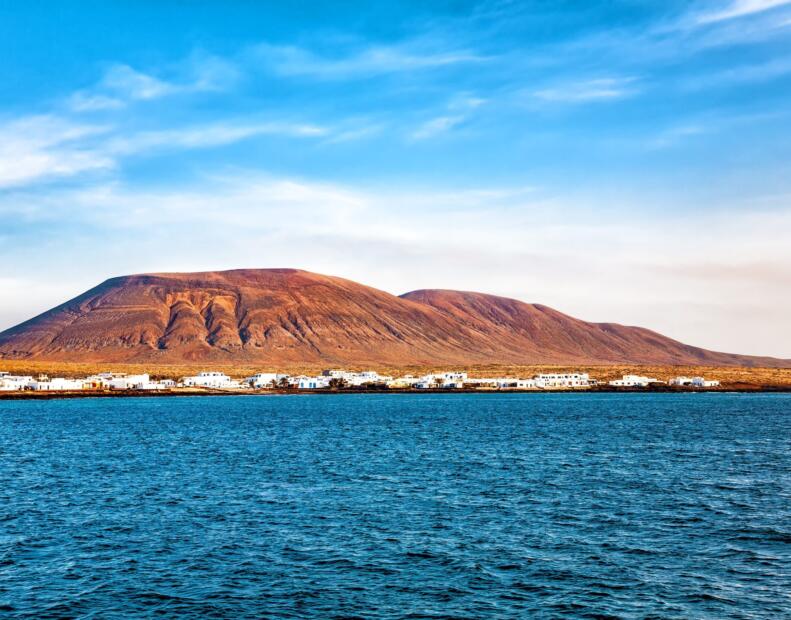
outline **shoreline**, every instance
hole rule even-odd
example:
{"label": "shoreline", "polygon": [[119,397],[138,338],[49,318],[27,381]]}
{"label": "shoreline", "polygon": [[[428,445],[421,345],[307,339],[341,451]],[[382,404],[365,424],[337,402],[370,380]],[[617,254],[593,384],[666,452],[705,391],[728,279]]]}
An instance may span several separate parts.
{"label": "shoreline", "polygon": [[252,397],[256,396],[311,395],[336,396],[358,394],[400,395],[407,394],[427,395],[434,394],[481,394],[485,395],[498,394],[640,394],[648,393],[659,394],[758,393],[791,393],[791,386],[734,385],[715,388],[697,388],[664,386],[641,388],[621,388],[605,386],[582,389],[435,389],[420,390],[400,389],[300,389],[288,390],[278,389],[256,390],[166,390],[156,391],[134,390],[39,391],[18,391],[0,392],[0,401],[73,399],[96,398],[143,398],[148,397],[161,398],[225,396],[237,396]]}

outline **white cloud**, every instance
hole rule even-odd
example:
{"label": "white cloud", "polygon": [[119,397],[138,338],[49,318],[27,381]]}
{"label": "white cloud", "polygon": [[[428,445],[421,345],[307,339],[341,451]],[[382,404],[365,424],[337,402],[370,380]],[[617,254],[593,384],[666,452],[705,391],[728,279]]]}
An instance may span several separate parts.
{"label": "white cloud", "polygon": [[695,21],[699,24],[704,25],[752,15],[757,13],[761,13],[775,8],[791,4],[791,0],[733,0],[725,7],[698,15]]}
{"label": "white cloud", "polygon": [[661,132],[656,136],[647,142],[649,149],[663,149],[676,146],[692,137],[707,133],[712,130],[710,128],[699,124],[688,124],[686,125],[681,125],[669,128]]}
{"label": "white cloud", "polygon": [[465,123],[476,109],[487,103],[486,99],[467,94],[461,94],[451,99],[445,107],[445,113],[427,120],[422,123],[407,135],[410,141],[419,141],[429,139],[447,132]]}
{"label": "white cloud", "polygon": [[148,131],[112,138],[106,145],[107,152],[114,155],[130,155],[157,149],[184,149],[207,148],[225,145],[260,136],[284,136],[298,138],[313,138],[326,136],[330,133],[328,129],[317,125],[285,122],[262,122],[254,123],[238,121],[234,122],[228,121],[173,129]]}
{"label": "white cloud", "polygon": [[122,108],[130,102],[141,101],[149,101],[180,94],[215,92],[227,89],[239,79],[239,71],[235,65],[221,58],[204,54],[195,54],[173,67],[167,68],[163,72],[173,75],[168,79],[138,70],[127,64],[115,64],[110,66],[96,85],[92,88],[75,92],[66,102],[73,111],[84,112]]}
{"label": "white cloud", "polygon": [[714,10],[701,9],[701,3],[689,3],[692,8],[674,15],[671,7],[661,16],[649,23],[629,26],[615,25],[609,28],[598,29],[538,49],[530,58],[538,67],[572,67],[589,66],[592,60],[614,72],[621,66],[625,72],[637,72],[650,76],[658,66],[673,67],[673,71],[681,74],[698,65],[697,55],[708,50],[735,46],[758,45],[787,37],[791,23],[791,13],[784,5],[791,7],[791,0],[786,0],[774,10],[756,11],[743,14],[750,19],[729,18],[711,21],[711,17],[723,15],[726,11],[723,7],[735,8],[738,3],[713,0],[704,5]]}
{"label": "white cloud", "polygon": [[536,98],[547,102],[570,103],[578,103],[613,100],[624,98],[636,94],[637,90],[634,85],[635,77],[620,77],[618,78],[598,78],[566,83],[534,91],[532,95]]}
{"label": "white cloud", "polygon": [[71,177],[88,172],[115,168],[121,158],[161,150],[186,150],[218,147],[262,136],[278,136],[299,139],[332,138],[335,134],[332,129],[309,123],[239,119],[170,129],[130,132],[113,123],[97,124],[80,123],[58,115],[40,115],[18,118],[0,125],[0,188],[17,187],[57,178]]}
{"label": "white cloud", "polygon": [[78,124],[50,115],[40,115],[20,118],[0,126],[0,188],[17,186],[50,178],[71,176],[85,171],[108,168],[113,165],[113,161],[92,145],[95,137],[107,131],[106,127],[94,125]]}
{"label": "white cloud", "polygon": [[363,125],[353,128],[343,128],[339,129],[322,142],[322,144],[341,144],[345,142],[354,142],[358,140],[364,140],[380,134],[385,129],[384,125]]}
{"label": "white cloud", "polygon": [[71,96],[68,100],[69,107],[75,111],[80,112],[92,112],[102,110],[120,109],[125,105],[124,101],[115,97],[99,94],[94,94],[84,91],[78,91]]}
{"label": "white cloud", "polygon": [[195,92],[220,92],[230,90],[242,77],[242,73],[239,67],[233,62],[217,56],[195,52],[183,64],[182,72],[185,76],[181,84],[183,90]]}
{"label": "white cloud", "polygon": [[113,65],[105,74],[101,82],[101,87],[110,91],[118,93],[122,97],[133,100],[144,100],[157,98],[174,93],[178,88],[174,85],[150,75],[138,71],[127,65]]}
{"label": "white cloud", "polygon": [[688,90],[695,90],[726,85],[765,82],[791,74],[791,57],[787,58],[775,58],[765,62],[735,66],[727,69],[694,76],[682,82],[682,87]]}
{"label": "white cloud", "polygon": [[435,137],[438,135],[446,132],[462,123],[466,119],[459,114],[454,116],[442,116],[431,119],[423,123],[414,131],[410,135],[410,139],[418,141]]}
{"label": "white cloud", "polygon": [[372,46],[345,56],[323,56],[306,49],[293,46],[280,46],[268,44],[261,44],[255,47],[253,55],[274,72],[282,75],[307,76],[325,79],[347,79],[402,72],[432,69],[460,64],[481,62],[487,58],[465,50],[438,51],[429,49],[420,49],[413,45],[391,46]]}

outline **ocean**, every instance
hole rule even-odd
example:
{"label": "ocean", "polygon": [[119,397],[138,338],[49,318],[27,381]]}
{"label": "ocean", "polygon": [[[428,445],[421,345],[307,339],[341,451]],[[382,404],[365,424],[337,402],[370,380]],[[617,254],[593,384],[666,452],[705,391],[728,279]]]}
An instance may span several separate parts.
{"label": "ocean", "polygon": [[577,394],[370,394],[0,401],[0,618],[125,618],[142,616],[203,618],[791,618],[791,394]]}

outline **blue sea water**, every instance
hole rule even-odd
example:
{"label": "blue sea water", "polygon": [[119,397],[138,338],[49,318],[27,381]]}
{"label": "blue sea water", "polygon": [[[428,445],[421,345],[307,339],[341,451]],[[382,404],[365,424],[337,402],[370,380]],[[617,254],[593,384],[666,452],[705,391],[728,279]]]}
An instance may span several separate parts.
{"label": "blue sea water", "polygon": [[791,394],[424,394],[97,399],[0,402],[0,617],[121,618],[144,616],[195,618],[791,618]]}

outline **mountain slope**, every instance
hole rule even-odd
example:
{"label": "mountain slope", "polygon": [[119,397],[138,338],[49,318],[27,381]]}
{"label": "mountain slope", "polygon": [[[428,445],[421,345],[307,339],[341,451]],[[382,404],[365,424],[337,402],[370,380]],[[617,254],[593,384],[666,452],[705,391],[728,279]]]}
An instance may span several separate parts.
{"label": "mountain slope", "polygon": [[489,295],[452,291],[415,291],[399,297],[348,280],[291,269],[264,269],[217,272],[143,274],[110,279],[76,298],[0,334],[0,358],[100,362],[151,362],[162,363],[205,362],[258,362],[272,366],[300,363],[363,365],[594,363],[698,364],[788,366],[788,361],[715,353],[682,344],[645,329],[609,324],[587,323],[542,306]]}
{"label": "mountain slope", "polygon": [[501,342],[533,363],[633,363],[679,365],[743,365],[784,366],[789,364],[788,360],[714,352],[684,344],[647,329],[611,323],[592,323],[573,318],[541,304],[528,304],[517,300],[480,293],[442,290],[420,290],[404,294],[402,298],[433,307],[463,326],[476,330],[489,340]]}

